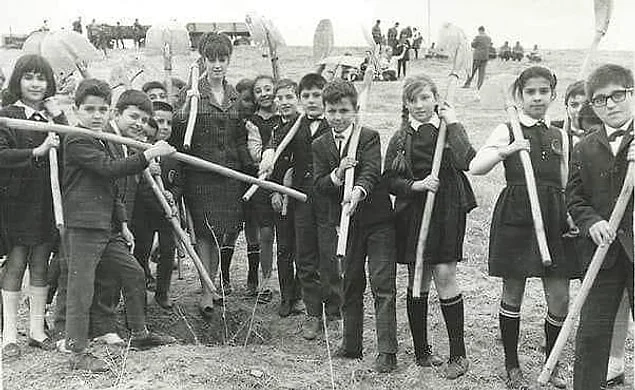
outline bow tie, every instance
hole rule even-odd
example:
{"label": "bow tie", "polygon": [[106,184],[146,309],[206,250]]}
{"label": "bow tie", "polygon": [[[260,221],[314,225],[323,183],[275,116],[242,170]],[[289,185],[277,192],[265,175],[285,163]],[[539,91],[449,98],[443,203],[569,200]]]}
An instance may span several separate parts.
{"label": "bow tie", "polygon": [[343,141],[345,139],[344,135],[340,134],[336,134],[334,137],[336,141]]}
{"label": "bow tie", "polygon": [[610,144],[611,143],[616,141],[618,137],[621,137],[625,135],[627,131],[623,130],[617,130],[607,137]]}
{"label": "bow tie", "polygon": [[315,122],[318,122],[322,120],[324,118],[322,117],[307,117],[308,121],[313,122],[311,123]]}

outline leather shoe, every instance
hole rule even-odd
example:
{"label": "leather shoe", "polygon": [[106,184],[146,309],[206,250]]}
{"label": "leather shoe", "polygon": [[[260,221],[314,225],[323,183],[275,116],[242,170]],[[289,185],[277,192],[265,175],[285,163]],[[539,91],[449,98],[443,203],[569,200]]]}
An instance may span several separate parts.
{"label": "leather shoe", "polygon": [[287,300],[283,300],[282,302],[281,300],[280,306],[278,312],[279,316],[283,318],[288,317],[291,313],[291,304],[292,303]]}
{"label": "leather shoe", "polygon": [[72,370],[80,370],[87,371],[95,373],[108,371],[108,367],[105,361],[89,353],[84,352],[82,353],[72,353],[70,360],[70,365]]}
{"label": "leather shoe", "polygon": [[155,297],[155,302],[162,308],[166,310],[169,310],[173,308],[173,304],[171,300],[165,295],[160,294],[156,294]]}
{"label": "leather shoe", "polygon": [[507,375],[508,377],[506,382],[507,386],[510,390],[529,390],[529,384],[523,373],[519,367],[515,367],[507,370]]}
{"label": "leather shoe", "polygon": [[340,346],[336,351],[333,356],[337,358],[352,359],[356,359],[360,360],[364,357],[363,356],[362,352],[350,352],[346,350],[343,346]]}
{"label": "leather shoe", "polygon": [[39,348],[46,351],[52,351],[56,349],[56,346],[54,342],[49,338],[48,337],[41,341],[38,341],[34,339],[29,337],[28,342],[28,346]]}
{"label": "leather shoe", "polygon": [[434,353],[431,346],[427,345],[425,349],[421,355],[416,357],[416,365],[423,367],[436,367],[440,366],[444,363],[443,359]]}
{"label": "leather shoe", "polygon": [[380,353],[376,358],[374,366],[374,370],[379,373],[390,373],[396,369],[396,354],[388,353]]}
{"label": "leather shoe", "polygon": [[19,346],[15,343],[9,343],[2,348],[3,359],[12,359],[20,357],[21,353],[21,350]]}
{"label": "leather shoe", "polygon": [[607,380],[603,383],[602,384],[603,388],[607,389],[614,386],[620,385],[624,383],[625,377],[624,373],[622,373],[612,378]]}
{"label": "leather shoe", "polygon": [[303,330],[302,335],[304,339],[308,340],[312,340],[316,338],[318,334],[322,329],[322,325],[320,317],[308,316],[303,325]]}
{"label": "leather shoe", "polygon": [[449,361],[445,371],[447,379],[454,380],[468,372],[469,367],[469,363],[468,359],[464,356],[457,356],[455,357],[451,357]]}
{"label": "leather shoe", "polygon": [[149,331],[144,334],[136,336],[132,335],[130,342],[130,347],[139,350],[145,350],[156,347],[164,345],[171,344],[176,342],[175,338],[170,336],[160,335]]}

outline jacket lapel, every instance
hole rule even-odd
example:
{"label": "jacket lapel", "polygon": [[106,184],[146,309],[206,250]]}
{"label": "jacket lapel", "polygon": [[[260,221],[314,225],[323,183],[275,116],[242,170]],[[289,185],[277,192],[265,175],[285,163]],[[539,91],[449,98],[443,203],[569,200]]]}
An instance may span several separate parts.
{"label": "jacket lapel", "polygon": [[601,130],[597,131],[599,144],[603,146],[608,151],[610,156],[613,156],[612,150],[610,145],[608,141],[608,137],[607,135],[606,128],[603,126]]}
{"label": "jacket lapel", "polygon": [[336,143],[332,133],[328,136],[327,144],[327,148],[331,156],[331,160],[338,164],[340,160],[340,158]]}
{"label": "jacket lapel", "polygon": [[634,137],[633,136],[633,123],[631,123],[626,134],[622,137],[622,140],[617,152],[616,155],[619,155],[623,150],[629,146]]}

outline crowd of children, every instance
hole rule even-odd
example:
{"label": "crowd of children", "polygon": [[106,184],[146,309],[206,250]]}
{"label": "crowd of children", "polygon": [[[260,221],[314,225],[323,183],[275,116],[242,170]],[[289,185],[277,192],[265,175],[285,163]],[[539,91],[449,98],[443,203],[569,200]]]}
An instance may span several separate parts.
{"label": "crowd of children", "polygon": [[[359,360],[363,355],[364,294],[368,278],[373,300],[378,355],[373,368],[384,374],[397,368],[396,264],[408,264],[406,307],[417,366],[441,366],[450,381],[466,374],[470,367],[464,333],[464,299],[457,281],[457,264],[462,261],[467,215],[477,204],[467,173],[484,176],[502,161],[506,182],[492,215],[489,254],[489,275],[502,278],[499,319],[508,389],[529,389],[518,358],[520,312],[527,278],[541,277],[547,305],[544,324],[547,357],[551,351],[569,309],[569,280],[582,277],[597,245],[612,245],[582,311],[576,342],[574,389],[595,389],[623,380],[624,318],[633,307],[633,220],[625,216],[617,231],[607,223],[634,155],[632,107],[633,79],[631,71],[616,65],[602,65],[585,80],[570,85],[564,98],[568,117],[563,123],[551,122],[545,113],[556,97],[557,76],[544,66],[525,69],[512,84],[523,139],[516,139],[509,122],[497,126],[477,153],[453,106],[441,100],[435,83],[424,74],[407,77],[402,90],[402,122],[391,138],[383,161],[378,131],[358,125],[358,93],[351,81],[329,81],[311,72],[296,82],[264,75],[232,85],[225,79],[233,50],[229,38],[213,32],[201,39],[198,90],[189,84],[174,101],[159,81],[122,93],[111,109],[111,89],[103,80],[85,79],[76,87],[73,109],[79,128],[115,134],[154,145],[144,151],[80,135],[55,135],[0,126],[0,248],[5,256],[2,284],[2,359],[16,359],[22,354],[16,327],[22,280],[27,264],[30,272],[28,346],[68,352],[72,368],[98,372],[108,370],[104,361],[89,352],[88,343],[93,337],[110,344],[126,344],[116,328],[118,304],[123,295],[130,346],[143,349],[175,342],[174,338],[149,331],[146,325],[147,290],[153,290],[157,305],[171,309],[170,280],[179,243],[149,183],[141,174],[146,169],[162,189],[165,200],[190,221],[198,255],[217,289],[204,285],[199,307],[202,317],[218,315],[215,307],[236,291],[229,272],[238,234],[244,228],[248,260],[247,291],[261,305],[273,301],[273,264],[275,252],[280,290],[279,317],[306,313],[301,336],[310,341],[325,333],[342,341],[334,357]],[[44,122],[69,123],[55,101],[55,81],[49,63],[38,55],[21,56],[11,75],[0,116]],[[235,180],[175,161],[170,155],[177,150],[252,175],[266,175],[273,181],[306,193],[306,203],[260,188],[245,204],[240,200],[247,187]],[[545,268],[539,255],[520,153],[528,152],[534,171],[547,242],[554,264]],[[446,360],[437,355],[427,336],[429,290],[434,281],[448,334],[449,350]],[[56,233],[48,154],[51,149],[59,150],[65,231]],[[423,261],[421,285],[415,287],[415,262],[424,204],[430,193],[436,194]],[[347,250],[341,266],[335,253],[344,203],[348,206],[350,222]],[[57,286],[55,329],[45,330],[44,313],[50,285]],[[432,169],[439,129],[444,121],[448,135],[438,177]],[[200,98],[191,141],[185,139],[192,95]],[[558,388],[566,388],[567,376],[562,364],[557,364],[549,381]],[[156,280],[148,265],[156,232],[158,236],[158,263]],[[354,168],[351,194],[343,195],[347,171]],[[610,360],[621,358],[622,369],[608,374]],[[293,137],[281,154],[275,150]],[[625,214],[632,214],[632,200]]]}

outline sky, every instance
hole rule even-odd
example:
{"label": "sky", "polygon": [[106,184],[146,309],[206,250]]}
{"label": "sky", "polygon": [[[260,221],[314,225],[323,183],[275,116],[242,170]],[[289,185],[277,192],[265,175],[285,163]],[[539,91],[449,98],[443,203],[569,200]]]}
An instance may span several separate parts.
{"label": "sky", "polygon": [[[320,19],[329,18],[333,22],[336,46],[365,46],[363,28],[370,29],[376,20],[380,18],[383,33],[398,20],[402,28],[408,25],[419,28],[425,39],[430,32],[431,40],[435,42],[440,26],[445,22],[451,22],[462,28],[469,37],[474,36],[479,25],[483,25],[497,47],[507,40],[511,42],[519,41],[526,47],[536,44],[545,49],[579,49],[589,47],[595,30],[593,0],[429,0],[429,13],[427,0],[319,0],[315,1],[251,0],[180,0],[176,1],[116,0],[27,0],[23,8],[15,1],[0,14],[0,34],[27,33],[41,26],[44,19],[48,19],[51,29],[69,28],[73,20],[80,16],[84,24],[95,18],[98,23],[115,23],[118,19],[124,24],[131,24],[137,17],[142,24],[160,23],[173,19],[184,25],[189,22],[210,22],[243,21],[246,14],[254,12],[270,19],[278,28],[289,45],[311,46],[315,28]],[[613,0],[613,12],[607,35],[602,39],[600,49],[635,51],[635,0]]]}

